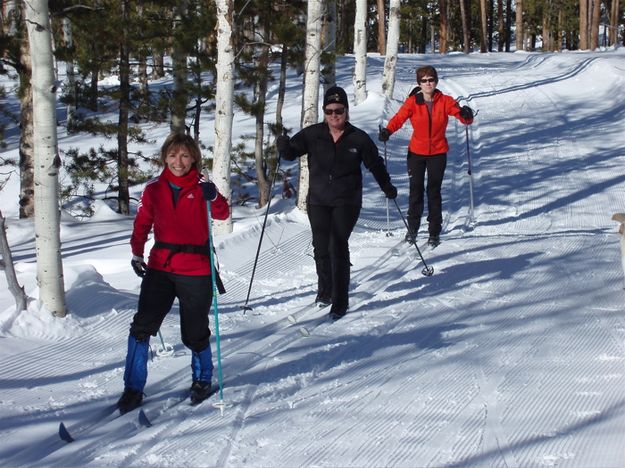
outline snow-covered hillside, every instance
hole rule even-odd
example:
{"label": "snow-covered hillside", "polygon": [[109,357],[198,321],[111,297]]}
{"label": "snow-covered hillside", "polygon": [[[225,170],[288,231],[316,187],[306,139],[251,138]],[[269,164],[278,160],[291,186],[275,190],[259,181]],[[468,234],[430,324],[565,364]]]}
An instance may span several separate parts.
{"label": "snow-covered hillside", "polygon": [[[55,320],[35,308],[17,314],[7,288],[0,290],[0,463],[4,466],[473,466],[534,466],[625,467],[625,290],[614,212],[625,212],[625,50],[592,53],[400,55],[394,101],[385,102],[380,92],[383,57],[368,58],[368,101],[350,109],[351,121],[376,138],[378,125],[387,122],[415,84],[414,68],[428,63],[438,68],[442,90],[480,111],[466,141],[465,128],[453,120],[447,129],[451,148],[443,191],[444,224],[441,246],[426,250],[423,231],[418,244],[435,275],[425,277],[416,250],[402,243],[404,228],[394,204],[389,205],[368,173],[361,219],[350,241],[353,266],[350,313],[336,324],[318,322],[324,311],[311,308],[316,282],[307,218],[275,192],[247,313],[243,311],[264,213],[249,206],[234,208],[235,231],[215,239],[228,293],[218,298],[223,374],[223,411],[213,406],[218,396],[194,408],[182,399],[190,384],[189,352],[180,342],[176,306],[161,329],[164,340],[174,346],[174,356],[153,356],[143,408],[154,425],[141,427],[136,411],[115,419],[102,413],[120,397],[128,327],[136,306],[139,284],[130,267],[129,237],[133,220],[116,214],[103,202],[92,219],[78,222],[65,215],[62,227],[64,270],[70,316]],[[3,192],[0,207],[9,218],[8,234],[20,280],[29,295],[37,297],[33,223],[16,219],[17,181],[14,177]],[[410,130],[408,124],[387,143],[390,173],[399,190],[398,205],[406,211],[408,184],[404,160]],[[292,74],[284,116],[288,126],[298,126],[301,82]],[[339,58],[337,82],[351,92],[352,57]],[[97,147],[102,142],[60,132],[60,146]],[[77,440],[68,445],[57,437],[61,420]],[[247,134],[254,124],[240,113],[233,128]],[[148,129],[159,145],[167,131],[166,126]],[[200,135],[211,135],[213,122],[205,120]],[[471,156],[473,212],[467,158]],[[16,157],[14,140],[5,155]],[[299,321],[292,325],[287,316],[296,314]]]}

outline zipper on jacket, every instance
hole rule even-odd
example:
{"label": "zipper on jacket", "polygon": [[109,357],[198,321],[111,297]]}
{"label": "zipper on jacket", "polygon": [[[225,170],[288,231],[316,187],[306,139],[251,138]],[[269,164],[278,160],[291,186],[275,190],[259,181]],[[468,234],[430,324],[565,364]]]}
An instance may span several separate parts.
{"label": "zipper on jacket", "polygon": [[432,153],[432,116],[434,108],[434,100],[433,98],[432,105],[432,110],[430,113],[428,110],[429,127],[429,131],[428,129],[429,135],[429,149],[428,154],[431,155]]}

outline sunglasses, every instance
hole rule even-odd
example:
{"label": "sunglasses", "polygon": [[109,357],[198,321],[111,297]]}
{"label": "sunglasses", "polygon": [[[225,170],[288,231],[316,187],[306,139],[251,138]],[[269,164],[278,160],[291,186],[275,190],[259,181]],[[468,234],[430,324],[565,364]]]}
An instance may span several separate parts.
{"label": "sunglasses", "polygon": [[343,107],[344,108],[330,109],[324,109],[324,114],[326,115],[330,115],[334,114],[339,115],[343,115],[345,112],[345,108]]}
{"label": "sunglasses", "polygon": [[420,80],[420,83],[434,83],[437,81],[433,78],[425,78]]}

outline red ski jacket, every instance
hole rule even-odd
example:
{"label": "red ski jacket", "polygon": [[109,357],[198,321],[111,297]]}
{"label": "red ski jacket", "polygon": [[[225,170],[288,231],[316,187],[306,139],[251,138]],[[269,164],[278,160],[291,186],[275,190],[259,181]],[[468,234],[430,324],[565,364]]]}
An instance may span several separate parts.
{"label": "red ski jacket", "polygon": [[[148,182],[141,197],[136,216],[130,242],[133,255],[143,256],[145,244],[153,227],[155,244],[151,250],[147,264],[149,268],[190,276],[210,275],[211,271],[208,246],[209,234],[207,203],[203,197],[202,189],[198,184],[200,176],[194,168],[184,177],[176,177],[166,167],[160,175]],[[223,220],[229,216],[229,207],[226,199],[218,193],[217,198],[211,202],[211,214],[213,218]],[[181,188],[175,205],[171,184]],[[158,247],[164,243],[167,247]]]}
{"label": "red ski jacket", "polygon": [[465,124],[471,124],[473,120],[467,121],[460,116],[460,107],[456,100],[438,90],[434,92],[431,117],[422,94],[421,90],[418,86],[411,93],[399,110],[391,119],[386,127],[392,134],[403,126],[406,120],[410,119],[413,128],[413,132],[408,148],[409,152],[419,155],[430,156],[448,152],[449,147],[445,134],[449,116],[453,116]]}

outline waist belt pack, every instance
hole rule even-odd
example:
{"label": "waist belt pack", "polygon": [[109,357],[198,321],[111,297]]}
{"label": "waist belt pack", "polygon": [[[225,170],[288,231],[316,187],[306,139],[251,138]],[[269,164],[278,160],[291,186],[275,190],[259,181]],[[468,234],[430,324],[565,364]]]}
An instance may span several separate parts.
{"label": "waist belt pack", "polygon": [[[178,253],[191,253],[203,255],[210,257],[210,247],[208,243],[202,245],[186,244],[178,244],[156,241],[153,248],[168,249],[169,253],[166,259],[164,266],[167,266],[174,255]],[[220,277],[217,264],[215,270],[216,275],[215,279],[218,292],[223,295],[226,291],[222,281]]]}

